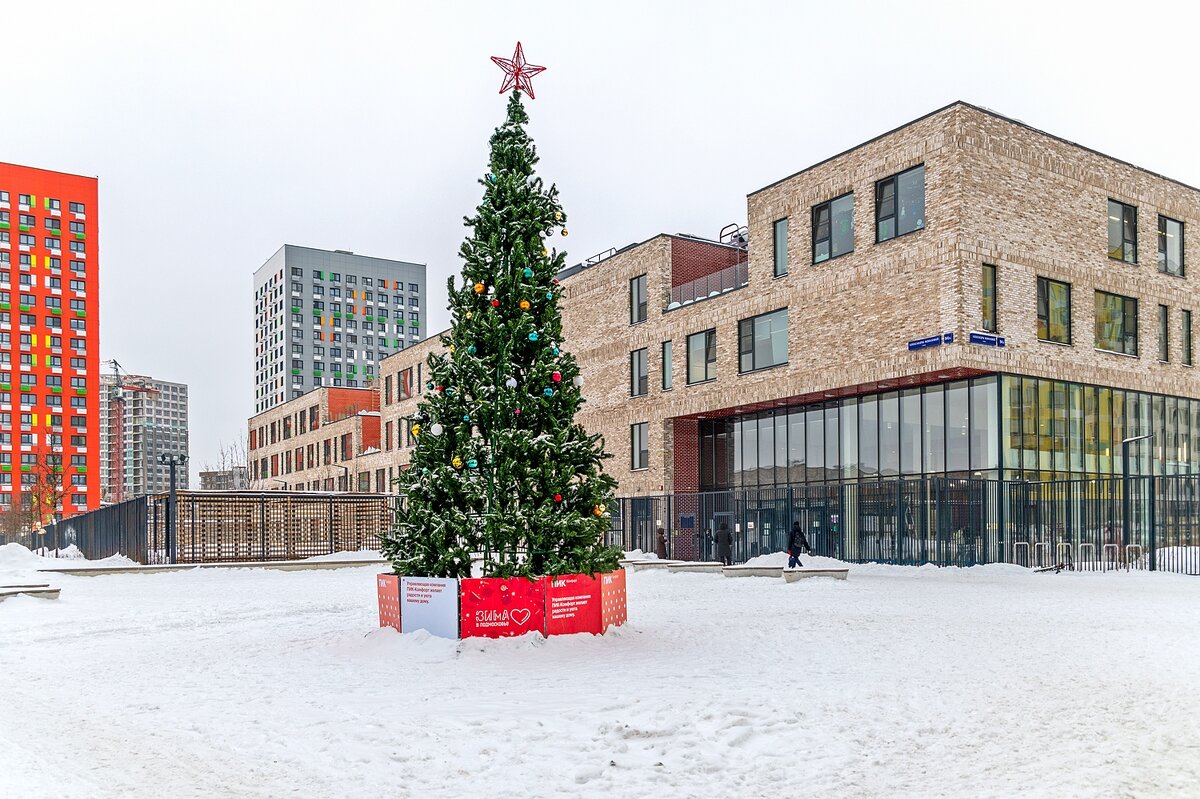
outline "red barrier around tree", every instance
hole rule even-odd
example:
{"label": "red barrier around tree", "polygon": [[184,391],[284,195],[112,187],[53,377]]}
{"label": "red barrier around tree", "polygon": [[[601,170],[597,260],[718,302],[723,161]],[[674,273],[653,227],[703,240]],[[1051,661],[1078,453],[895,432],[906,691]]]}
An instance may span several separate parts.
{"label": "red barrier around tree", "polygon": [[531,581],[522,577],[510,578],[468,578],[460,580],[460,638],[487,637],[494,638],[520,635],[532,631],[545,632],[545,585],[542,579]]}
{"label": "red barrier around tree", "polygon": [[402,632],[400,602],[400,577],[394,574],[378,574],[377,579],[377,589],[380,627],[392,627],[398,632]]}
{"label": "red barrier around tree", "polygon": [[616,571],[599,575],[600,579],[601,607],[601,634],[611,626],[618,626],[623,624],[627,621],[626,574],[624,569],[617,569]]}
{"label": "red barrier around tree", "polygon": [[546,585],[546,636],[555,635],[581,633],[599,634],[603,632],[601,613],[601,580],[599,575],[575,574],[543,578]]}

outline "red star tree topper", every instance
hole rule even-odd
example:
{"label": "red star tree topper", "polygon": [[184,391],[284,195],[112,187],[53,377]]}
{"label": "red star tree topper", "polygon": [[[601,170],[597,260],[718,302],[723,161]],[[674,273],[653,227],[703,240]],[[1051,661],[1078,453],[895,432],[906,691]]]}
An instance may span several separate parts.
{"label": "red star tree topper", "polygon": [[512,60],[495,56],[490,59],[506,73],[499,93],[503,94],[515,87],[519,91],[525,92],[532,99],[536,99],[531,82],[531,78],[546,69],[545,67],[528,64],[524,57],[522,45],[518,41]]}

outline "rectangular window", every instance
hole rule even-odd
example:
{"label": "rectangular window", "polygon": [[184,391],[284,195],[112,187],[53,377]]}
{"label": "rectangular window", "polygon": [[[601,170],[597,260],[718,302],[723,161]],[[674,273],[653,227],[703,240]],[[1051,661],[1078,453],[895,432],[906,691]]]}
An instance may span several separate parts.
{"label": "rectangular window", "polygon": [[813,263],[819,263],[853,251],[853,220],[854,196],[850,193],[813,208]]}
{"label": "rectangular window", "polygon": [[673,386],[673,365],[672,361],[673,351],[673,345],[672,341],[664,341],[662,344],[662,390],[671,390]]}
{"label": "rectangular window", "polygon": [[1159,271],[1168,274],[1179,276],[1184,276],[1184,226],[1182,222],[1160,215],[1159,219],[1158,252],[1158,261]]}
{"label": "rectangular window", "polygon": [[644,348],[630,352],[630,388],[631,396],[642,396],[648,394],[648,350]]}
{"label": "rectangular window", "polygon": [[1037,336],[1041,340],[1067,344],[1072,344],[1071,315],[1071,288],[1070,284],[1039,277],[1037,284]]}
{"label": "rectangular window", "polygon": [[786,363],[788,356],[788,310],[784,308],[779,310],[739,321],[739,372],[749,372]]}
{"label": "rectangular window", "polygon": [[648,422],[643,422],[631,425],[631,468],[635,470],[648,468],[649,457],[648,446]]}
{"label": "rectangular window", "polygon": [[876,242],[882,242],[923,228],[925,223],[924,165],[920,165],[911,169],[880,181],[876,185]]}
{"label": "rectangular window", "polygon": [[1159,344],[1158,351],[1158,360],[1164,362],[1168,362],[1170,350],[1169,341],[1169,310],[1168,306],[1159,304],[1158,309]]}
{"label": "rectangular window", "polygon": [[1131,263],[1137,263],[1137,208],[1109,199],[1108,204],[1108,249],[1109,257]]}
{"label": "rectangular window", "polygon": [[1137,356],[1138,352],[1138,311],[1136,299],[1100,291],[1095,291],[1095,345],[1097,349]]}
{"label": "rectangular window", "polygon": [[1182,363],[1189,366],[1193,365],[1192,332],[1192,312],[1189,310],[1181,310],[1181,335]]}
{"label": "rectangular window", "polygon": [[687,336],[687,383],[692,384],[705,382],[716,378],[716,330],[714,328]]}
{"label": "rectangular window", "polygon": [[635,324],[646,321],[647,317],[647,276],[643,274],[630,280],[630,324]]}
{"label": "rectangular window", "polygon": [[774,275],[777,277],[788,274],[788,253],[787,249],[788,229],[788,219],[784,218],[774,222],[773,229]]}
{"label": "rectangular window", "polygon": [[983,264],[981,279],[981,330],[994,333],[998,331],[997,314],[997,269],[995,265]]}

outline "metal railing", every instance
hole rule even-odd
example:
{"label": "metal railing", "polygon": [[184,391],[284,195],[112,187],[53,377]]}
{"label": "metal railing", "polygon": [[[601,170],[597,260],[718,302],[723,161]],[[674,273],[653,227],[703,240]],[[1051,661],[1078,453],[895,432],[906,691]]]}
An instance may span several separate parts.
{"label": "metal railing", "polygon": [[669,303],[666,309],[670,310],[696,301],[718,296],[725,292],[746,286],[748,282],[748,261],[743,261],[712,274],[696,279],[672,288]]}
{"label": "metal railing", "polygon": [[620,498],[614,505],[609,544],[655,553],[659,527],[665,532],[667,557],[684,560],[716,560],[715,533],[723,523],[732,533],[732,558],[735,563],[785,549],[792,523],[799,522],[815,553],[848,561],[916,565],[928,564],[964,566],[1005,562],[1029,567],[1085,570],[1144,569],[1200,574],[1200,476],[1131,477],[1127,485],[1119,478],[1032,483],[943,478],[729,490]]}

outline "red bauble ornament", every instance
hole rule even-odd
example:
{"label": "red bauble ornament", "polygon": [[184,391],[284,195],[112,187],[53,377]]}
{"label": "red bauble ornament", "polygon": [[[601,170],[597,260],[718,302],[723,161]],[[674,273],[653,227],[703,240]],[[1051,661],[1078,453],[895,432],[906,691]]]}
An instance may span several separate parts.
{"label": "red bauble ornament", "polygon": [[521,409],[520,408],[516,408],[514,411],[515,416],[516,415],[520,415],[521,411]]}
{"label": "red bauble ornament", "polygon": [[555,493],[554,498],[555,502],[561,502],[562,498],[561,494],[560,494]]}
{"label": "red bauble ornament", "polygon": [[552,284],[556,285],[560,282],[559,281],[557,278],[553,278],[552,280]]}
{"label": "red bauble ornament", "polygon": [[552,380],[555,382],[561,382],[562,377],[561,373],[556,371],[556,372],[552,373]]}
{"label": "red bauble ornament", "polygon": [[438,385],[436,389],[438,392],[442,392],[444,390],[442,385]]}
{"label": "red bauble ornament", "polygon": [[493,299],[491,302],[492,307],[499,307],[500,303],[498,299]]}
{"label": "red bauble ornament", "polygon": [[504,93],[515,87],[519,91],[525,91],[531,99],[536,99],[531,84],[531,77],[545,70],[545,67],[528,64],[524,57],[522,45],[518,42],[512,60],[495,56],[490,59],[506,73],[506,75],[499,93]]}

